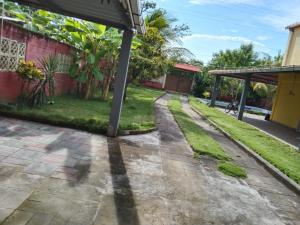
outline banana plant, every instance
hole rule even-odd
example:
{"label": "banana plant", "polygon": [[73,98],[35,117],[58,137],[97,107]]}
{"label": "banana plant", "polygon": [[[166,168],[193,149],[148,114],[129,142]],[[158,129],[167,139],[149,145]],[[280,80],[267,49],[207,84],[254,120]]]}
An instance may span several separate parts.
{"label": "banana plant", "polygon": [[76,19],[66,18],[65,24],[63,29],[67,35],[65,35],[66,41],[68,42],[80,50],[76,55],[74,62],[70,69],[70,75],[77,80],[80,84],[81,88],[84,92],[84,99],[89,99],[92,93],[92,88],[97,82],[103,80],[103,75],[100,69],[100,60],[104,57],[105,53],[105,49],[102,42],[102,36],[104,35],[106,28],[104,25],[99,25],[94,23],[84,22]]}

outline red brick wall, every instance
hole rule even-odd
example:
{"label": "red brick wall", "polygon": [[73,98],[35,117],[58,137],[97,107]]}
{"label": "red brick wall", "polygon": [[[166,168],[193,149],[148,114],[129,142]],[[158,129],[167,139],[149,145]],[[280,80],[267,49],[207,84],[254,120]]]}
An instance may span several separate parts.
{"label": "red brick wall", "polygon": [[163,89],[163,84],[158,82],[149,81],[145,81],[141,83],[146,87],[148,87],[158,89]]}
{"label": "red brick wall", "polygon": [[[19,41],[26,43],[26,53],[25,57],[26,61],[31,60],[37,63],[38,59],[44,56],[48,56],[50,54],[61,54],[68,55],[72,53],[73,49],[72,47],[54,40],[46,37],[42,35],[30,32],[22,28],[15,25],[9,23],[5,23],[2,36],[11,39]],[[16,73],[12,72],[0,72],[0,101],[15,101],[20,94],[22,81],[18,78]],[[75,90],[76,86],[76,82],[67,75],[69,74],[58,73],[55,75],[56,93],[58,95],[71,92]]]}

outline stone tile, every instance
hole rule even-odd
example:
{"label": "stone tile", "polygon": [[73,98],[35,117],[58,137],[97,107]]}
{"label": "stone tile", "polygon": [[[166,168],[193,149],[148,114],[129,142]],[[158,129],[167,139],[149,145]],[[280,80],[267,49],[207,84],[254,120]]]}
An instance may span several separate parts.
{"label": "stone tile", "polygon": [[25,166],[27,166],[33,162],[30,160],[22,159],[9,156],[8,158],[7,156],[3,162],[14,165]]}
{"label": "stone tile", "polygon": [[20,151],[20,149],[16,148],[3,145],[1,145],[0,148],[0,155],[3,156],[10,156],[18,151]]}
{"label": "stone tile", "polygon": [[5,225],[23,225],[27,224],[28,221],[32,218],[34,214],[30,212],[20,211],[21,210],[17,210],[2,224]]}
{"label": "stone tile", "polygon": [[41,162],[49,163],[64,164],[65,160],[66,160],[66,156],[64,155],[50,154],[48,154],[46,155],[41,158]]}
{"label": "stone tile", "polygon": [[0,223],[1,225],[3,221],[13,213],[14,209],[12,209],[0,208]]}
{"label": "stone tile", "polygon": [[68,222],[67,221],[57,216],[55,216],[51,221],[49,224],[50,225],[64,225]]}
{"label": "stone tile", "polygon": [[35,174],[43,176],[51,176],[55,171],[58,166],[54,164],[44,163],[38,162],[34,162],[24,169],[25,174],[26,173]]}
{"label": "stone tile", "polygon": [[16,209],[29,197],[32,192],[33,191],[27,190],[13,189],[9,189],[9,190],[5,195],[5,196],[1,198],[0,207],[1,208]]}
{"label": "stone tile", "polygon": [[36,161],[40,159],[44,154],[40,152],[28,150],[22,150],[18,151],[12,155],[11,156],[15,158],[23,159],[31,161]]}
{"label": "stone tile", "polygon": [[37,214],[34,214],[32,218],[25,224],[28,225],[50,225],[51,222],[54,217],[54,215],[45,214],[39,213],[35,213]]}
{"label": "stone tile", "polygon": [[[12,188],[24,190],[30,190],[36,187],[39,183],[42,177],[38,175],[30,174],[28,174],[21,172],[18,171],[11,176],[6,179],[1,179],[0,182],[0,186],[4,188]],[[19,170],[19,168],[16,169]]]}

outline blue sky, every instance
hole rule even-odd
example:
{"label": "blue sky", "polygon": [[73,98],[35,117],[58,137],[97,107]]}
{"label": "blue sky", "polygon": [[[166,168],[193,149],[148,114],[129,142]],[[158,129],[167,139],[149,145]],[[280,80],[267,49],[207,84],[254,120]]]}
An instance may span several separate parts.
{"label": "blue sky", "polygon": [[237,48],[243,43],[253,43],[256,50],[261,53],[266,53],[270,55],[277,55],[278,51],[284,53],[288,39],[288,32],[285,27],[296,22],[300,22],[300,0],[156,0],[158,7],[164,8],[168,11],[169,15],[177,18],[179,23],[185,23],[190,27],[191,35],[182,39],[183,46],[189,49],[197,58],[207,63],[211,58],[213,53],[223,49],[230,49]]}

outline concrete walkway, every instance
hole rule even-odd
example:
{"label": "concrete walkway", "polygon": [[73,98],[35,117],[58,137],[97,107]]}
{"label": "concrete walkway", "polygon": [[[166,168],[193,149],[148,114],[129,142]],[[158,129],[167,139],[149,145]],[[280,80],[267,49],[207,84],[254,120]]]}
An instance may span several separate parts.
{"label": "concrete walkway", "polygon": [[[260,169],[245,181],[225,176],[217,171],[215,160],[203,157],[200,161],[193,158],[193,153],[166,106],[168,95],[156,103],[156,110],[158,131],[145,135],[123,137],[118,139],[108,139],[103,136],[75,130],[4,118],[0,119],[0,225],[7,225],[109,225],[181,225],[185,224],[196,225],[200,224],[231,225],[239,224],[244,225],[280,225],[287,224],[300,225],[299,198],[274,179],[271,175]],[[256,171],[256,165],[250,164],[249,167]],[[276,202],[285,203],[276,206]]]}

